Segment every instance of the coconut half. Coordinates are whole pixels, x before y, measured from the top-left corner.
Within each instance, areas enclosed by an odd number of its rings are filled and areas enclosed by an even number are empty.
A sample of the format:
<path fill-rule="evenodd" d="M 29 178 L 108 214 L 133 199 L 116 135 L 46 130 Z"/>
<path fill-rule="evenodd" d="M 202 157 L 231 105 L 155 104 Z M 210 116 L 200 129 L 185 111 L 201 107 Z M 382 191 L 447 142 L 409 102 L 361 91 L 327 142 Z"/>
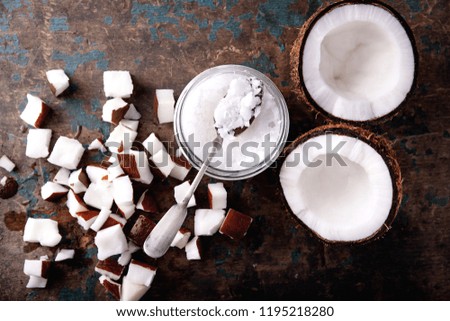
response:
<path fill-rule="evenodd" d="M 398 211 L 402 196 L 402 182 L 400 168 L 390 143 L 385 139 L 363 129 L 346 125 L 329 125 L 314 129 L 295 140 L 285 151 L 285 160 L 280 170 L 280 182 L 289 211 L 317 236 L 328 243 L 343 242 L 363 242 L 380 237 L 389 229 Z"/>
<path fill-rule="evenodd" d="M 405 100 L 414 86 L 417 74 L 417 54 L 412 33 L 404 19 L 390 7 L 375 1 L 342 1 L 319 10 L 303 26 L 291 53 L 292 78 L 294 83 L 294 91 L 310 106 L 329 117 L 356 122 L 364 122 L 385 119 L 396 114 L 398 108 Z"/>

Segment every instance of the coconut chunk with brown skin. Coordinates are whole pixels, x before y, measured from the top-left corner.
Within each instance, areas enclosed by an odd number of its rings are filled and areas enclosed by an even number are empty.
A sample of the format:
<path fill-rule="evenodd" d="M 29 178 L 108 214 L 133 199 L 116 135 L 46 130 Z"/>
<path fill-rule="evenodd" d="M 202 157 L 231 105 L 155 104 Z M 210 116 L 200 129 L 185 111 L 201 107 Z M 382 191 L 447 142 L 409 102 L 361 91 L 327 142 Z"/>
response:
<path fill-rule="evenodd" d="M 129 281 L 135 284 L 142 285 L 149 287 L 153 281 L 154 277 L 155 277 L 157 268 L 151 265 L 144 262 L 139 261 L 132 259 L 128 269 L 127 277 Z"/>
<path fill-rule="evenodd" d="M 99 211 L 87 210 L 79 212 L 78 212 L 76 217 L 77 217 L 78 224 L 83 227 L 83 229 L 87 231 L 97 218 L 99 214 Z"/>
<path fill-rule="evenodd" d="M 120 208 L 120 205 L 134 205 L 133 202 L 133 188 L 132 183 L 129 177 L 130 176 L 125 175 L 117 178 L 113 180 L 112 184 L 112 188 L 113 196 L 115 202 Z"/>
<path fill-rule="evenodd" d="M 70 174 L 68 182 L 69 186 L 74 193 L 77 194 L 81 193 L 86 191 L 88 186 L 89 186 L 89 181 L 88 177 L 83 169 L 79 168 L 81 169 L 75 171 Z"/>
<path fill-rule="evenodd" d="M 84 153 L 84 149 L 82 145 L 78 140 L 62 136 L 58 138 L 58 139 L 48 159 L 49 162 L 53 164 L 70 170 L 74 170 L 77 168 L 80 161 Z"/>
<path fill-rule="evenodd" d="M 0 159 L 0 167 L 4 168 L 6 171 L 10 172 L 15 168 L 15 164 L 5 155 L 3 155 Z"/>
<path fill-rule="evenodd" d="M 121 164 L 113 164 L 107 168 L 108 174 L 108 180 L 111 182 L 115 179 L 126 174 L 124 172 L 123 170 L 120 165 Z"/>
<path fill-rule="evenodd" d="M 130 104 L 127 112 L 124 116 L 124 119 L 134 120 L 138 120 L 141 118 L 141 114 L 139 113 L 134 105 L 135 104 Z"/>
<path fill-rule="evenodd" d="M 110 216 L 111 212 L 109 209 L 110 208 L 102 208 L 99 213 L 93 224 L 90 227 L 90 229 L 95 230 L 93 231 L 98 232 L 102 227 Z"/>
<path fill-rule="evenodd" d="M 140 247 L 143 247 L 143 245 L 146 239 L 156 225 L 152 220 L 148 218 L 144 215 L 140 215 L 131 229 L 128 236 L 131 241 L 135 244 Z"/>
<path fill-rule="evenodd" d="M 180 204 L 183 200 L 187 193 L 191 185 L 188 181 L 186 181 L 181 184 L 174 187 L 174 196 L 177 203 Z M 188 204 L 187 208 L 196 206 L 196 202 L 195 195 L 192 195 L 192 196 L 188 203 Z"/>
<path fill-rule="evenodd" d="M 55 262 L 63 261 L 73 259 L 75 255 L 75 250 L 73 249 L 60 249 L 57 254 L 55 258 Z"/>
<path fill-rule="evenodd" d="M 216 233 L 221 225 L 225 217 L 225 211 L 223 210 L 203 209 L 199 209 L 195 211 L 194 222 L 194 233 L 198 236 L 203 235 L 210 236 Z"/>
<path fill-rule="evenodd" d="M 226 235 L 232 239 L 236 239 L 238 240 L 243 238 L 246 234 L 253 220 L 250 216 L 244 214 L 233 209 L 229 209 L 229 210 L 219 230 L 220 233 Z"/>
<path fill-rule="evenodd" d="M 111 123 L 117 126 L 119 123 L 124 117 L 129 108 L 129 104 L 127 102 L 120 98 L 115 98 L 105 101 L 107 102 L 103 105 L 102 114 L 102 119 L 103 121 Z"/>
<path fill-rule="evenodd" d="M 132 95 L 133 91 L 133 85 L 131 76 L 129 71 L 122 71 L 104 71 L 103 75 L 103 79 L 104 91 L 106 97 L 123 98 L 128 98 Z"/>
<path fill-rule="evenodd" d="M 53 179 L 53 182 L 61 185 L 68 186 L 69 186 L 69 178 L 71 173 L 68 169 L 64 168 L 60 168 Z"/>
<path fill-rule="evenodd" d="M 174 89 L 156 89 L 155 94 L 154 105 L 154 109 L 160 124 L 168 123 L 173 122 L 175 101 L 174 96 Z"/>
<path fill-rule="evenodd" d="M 172 157 L 172 159 L 175 165 L 174 166 L 170 174 L 170 176 L 178 180 L 182 181 L 185 179 L 189 172 L 192 167 L 189 163 L 183 156 L 176 155 Z"/>
<path fill-rule="evenodd" d="M 62 186 L 56 183 L 48 181 L 41 188 L 41 196 L 44 200 L 49 201 L 55 201 L 66 195 L 68 193 L 69 189 Z"/>
<path fill-rule="evenodd" d="M 102 286 L 112 295 L 115 299 L 120 300 L 121 296 L 121 284 L 113 281 L 109 278 L 103 275 L 99 277 L 99 281 Z"/>
<path fill-rule="evenodd" d="M 139 199 L 136 206 L 136 209 L 142 210 L 146 212 L 153 213 L 157 213 L 159 210 L 156 202 L 150 191 L 148 189 L 143 192 L 143 193 Z"/>
<path fill-rule="evenodd" d="M 191 233 L 188 229 L 182 227 L 177 233 L 174 239 L 171 244 L 171 247 L 176 247 L 180 249 L 183 249 L 186 245 L 189 240 Z"/>
<path fill-rule="evenodd" d="M 127 241 L 125 236 L 120 225 L 116 225 L 99 231 L 95 238 L 95 243 L 98 249 L 98 253 L 97 256 L 99 260 L 103 260 L 114 255 L 122 254 L 124 252 L 128 249 Z"/>
<path fill-rule="evenodd" d="M 30 276 L 29 279 L 28 284 L 27 282 L 26 288 L 31 288 L 29 289 L 38 288 L 45 288 L 47 284 L 47 279 L 45 278 L 33 276 Z"/>
<path fill-rule="evenodd" d="M 22 113 L 20 114 L 20 118 L 28 124 L 36 128 L 40 128 L 50 110 L 50 108 L 39 98 L 30 94 L 27 94 L 27 99 L 28 101 L 26 106 Z"/>
<path fill-rule="evenodd" d="M 156 167 L 157 171 L 165 178 L 168 177 L 175 165 L 170 156 L 165 150 L 160 150 L 152 156 L 151 155 L 150 159 Z"/>
<path fill-rule="evenodd" d="M 118 206 L 119 213 L 126 219 L 129 219 L 135 212 L 135 205 L 133 204 L 121 204 L 116 206 Z"/>
<path fill-rule="evenodd" d="M 52 92 L 56 97 L 58 96 L 66 90 L 69 86 L 69 78 L 62 69 L 54 69 L 46 72 L 46 76 Z"/>
<path fill-rule="evenodd" d="M 49 272 L 51 262 L 47 259 L 48 260 L 28 260 L 26 259 L 24 263 L 24 267 L 23 272 L 28 276 L 33 276 L 37 277 L 48 278 L 48 270 Z"/>
<path fill-rule="evenodd" d="M 201 249 L 200 240 L 198 236 L 194 236 L 186 245 L 185 248 L 186 256 L 188 260 L 201 260 Z"/>
<path fill-rule="evenodd" d="M 77 213 L 80 212 L 88 211 L 87 205 L 83 202 L 82 198 L 76 194 L 71 190 L 70 189 L 67 195 L 67 200 L 66 205 L 68 208 L 69 212 L 73 217 L 77 217 Z"/>
<path fill-rule="evenodd" d="M 86 173 L 91 183 L 99 183 L 103 182 L 108 181 L 108 172 L 107 168 L 102 167 L 98 165 L 88 165 L 86 168 Z"/>
<path fill-rule="evenodd" d="M 95 138 L 90 144 L 88 147 L 88 150 L 98 150 L 104 153 L 107 151 L 107 150 L 103 143 L 99 138 Z"/>
<path fill-rule="evenodd" d="M 118 123 L 134 131 L 137 131 L 139 126 L 139 121 L 137 120 L 133 120 L 123 119 Z"/>
<path fill-rule="evenodd" d="M 26 242 L 39 243 L 43 246 L 51 247 L 55 246 L 60 242 L 62 237 L 59 233 L 58 228 L 58 223 L 55 221 L 50 219 L 32 218 L 28 218 L 24 229 L 23 240 Z"/>
<path fill-rule="evenodd" d="M 224 187 L 223 183 L 210 183 L 212 184 L 208 184 L 208 196 L 209 204 L 211 209 L 225 209 L 227 206 L 227 193 Z"/>
<path fill-rule="evenodd" d="M 157 137 L 155 133 L 151 133 L 143 142 L 142 144 L 146 150 L 151 154 L 149 155 L 153 155 L 162 150 L 167 151 L 165 147 L 159 138 Z"/>
<path fill-rule="evenodd" d="M 118 259 L 118 263 L 123 266 L 125 266 L 129 264 L 132 258 L 132 254 L 138 251 L 140 248 L 131 241 L 129 241 L 128 244 L 128 250 L 122 253 Z"/>
<path fill-rule="evenodd" d="M 149 289 L 149 287 L 143 285 L 139 285 L 134 283 L 129 280 L 128 276 L 125 276 L 122 281 L 122 286 L 121 301 L 137 301 L 141 299 Z"/>
<path fill-rule="evenodd" d="M 113 197 L 111 185 L 108 181 L 102 181 L 98 183 L 91 183 L 87 189 L 83 197 L 84 202 L 88 205 L 98 209 L 106 208 L 109 209 L 113 206 Z"/>
<path fill-rule="evenodd" d="M 27 139 L 27 143 L 25 155 L 31 158 L 46 158 L 49 154 L 49 147 L 52 133 L 52 129 L 32 129 L 30 128 L 28 132 Z"/>
<path fill-rule="evenodd" d="M 118 259 L 112 258 L 106 258 L 108 259 L 98 261 L 95 267 L 95 271 L 111 279 L 116 281 L 119 280 L 123 273 L 125 268 L 125 266 L 120 265 L 117 260 Z"/>
<path fill-rule="evenodd" d="M 127 153 L 117 154 L 118 160 L 124 172 L 132 179 L 147 185 L 151 183 L 153 179 L 153 175 L 150 170 L 149 163 L 146 155 L 144 151 L 129 150 Z"/>
<path fill-rule="evenodd" d="M 133 143 L 137 135 L 137 132 L 121 124 L 119 124 L 110 134 L 108 138 L 105 143 L 105 146 L 113 153 L 119 153 L 123 151 L 123 150 L 127 151 L 131 149 Z"/>
<path fill-rule="evenodd" d="M 120 227 L 124 228 L 123 227 L 126 223 L 126 219 L 118 215 L 111 213 L 105 222 L 100 229 L 104 229 L 112 226 L 117 224 L 122 226 Z"/>

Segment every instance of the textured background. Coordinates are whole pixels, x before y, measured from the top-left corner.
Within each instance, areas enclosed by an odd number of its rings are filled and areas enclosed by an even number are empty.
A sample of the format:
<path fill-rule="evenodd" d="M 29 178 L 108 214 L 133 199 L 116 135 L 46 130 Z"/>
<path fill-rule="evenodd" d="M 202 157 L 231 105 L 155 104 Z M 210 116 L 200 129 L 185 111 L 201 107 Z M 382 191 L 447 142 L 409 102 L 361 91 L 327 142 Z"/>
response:
<path fill-rule="evenodd" d="M 27 92 L 37 94 L 54 109 L 45 127 L 53 129 L 52 145 L 59 135 L 73 135 L 79 125 L 83 128 L 79 140 L 86 145 L 99 133 L 108 136 L 110 126 L 100 121 L 101 107 L 105 100 L 102 90 L 102 71 L 110 69 L 125 69 L 133 73 L 136 90 L 132 100 L 143 115 L 138 140 L 154 131 L 167 140 L 174 140 L 171 125 L 158 125 L 151 104 L 155 88 L 174 88 L 177 96 L 192 77 L 209 67 L 229 63 L 251 66 L 265 73 L 280 87 L 289 105 L 291 120 L 290 139 L 325 122 L 293 97 L 290 86 L 289 52 L 301 25 L 323 2 L 317 0 L 305 1 L 283 0 L 251 1 L 247 0 L 137 1 L 61 1 L 1 0 L 0 5 L 0 130 L 1 154 L 7 154 L 18 166 L 13 174 L 21 186 L 15 198 L 0 201 L 0 300 L 105 300 L 110 298 L 98 283 L 93 268 L 97 260 L 92 234 L 85 235 L 69 215 L 62 202 L 54 204 L 41 201 L 39 194 L 40 187 L 55 174 L 56 168 L 43 160 L 35 162 L 24 157 L 26 134 L 21 129 L 22 123 L 18 117 L 25 105 Z M 393 140 L 403 172 L 405 192 L 401 210 L 390 232 L 382 239 L 364 246 L 324 246 L 286 214 L 276 190 L 277 178 L 275 170 L 271 169 L 253 179 L 226 184 L 231 206 L 252 216 L 255 220 L 246 238 L 241 242 L 235 242 L 219 235 L 205 239 L 204 260 L 188 263 L 183 252 L 172 249 L 158 264 L 159 270 L 152 287 L 144 298 L 154 300 L 211 299 L 338 299 L 450 299 L 449 149 L 450 145 L 449 113 L 449 2 L 445 0 L 388 1 L 408 22 L 414 33 L 420 57 L 418 88 L 402 113 L 384 125 L 368 128 Z M 55 250 L 24 243 L 21 239 L 26 216 L 58 219 L 64 237 L 60 247 L 77 247 L 77 261 L 55 264 L 46 290 L 25 290 L 27 278 L 22 272 L 23 260 L 45 254 L 52 256 Z M 71 78 L 72 87 L 64 97 L 55 100 L 46 84 L 45 71 L 57 67 L 63 68 Z M 162 212 L 171 206 L 171 188 L 178 182 L 170 180 L 153 184 Z M 206 205 L 206 189 L 203 184 L 196 193 L 201 207 Z M 96 152 L 88 152 L 83 159 L 83 164 L 100 160 Z M 192 228 L 192 217 L 185 225 Z"/>

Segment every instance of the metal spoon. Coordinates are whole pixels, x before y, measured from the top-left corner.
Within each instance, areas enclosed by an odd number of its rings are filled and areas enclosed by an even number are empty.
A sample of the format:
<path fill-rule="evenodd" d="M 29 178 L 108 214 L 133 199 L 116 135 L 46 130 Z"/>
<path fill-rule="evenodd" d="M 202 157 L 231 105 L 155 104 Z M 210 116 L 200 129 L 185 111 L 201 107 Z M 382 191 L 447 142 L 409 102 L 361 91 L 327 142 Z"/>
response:
<path fill-rule="evenodd" d="M 145 253 L 152 258 L 158 258 L 163 256 L 168 250 L 178 231 L 184 222 L 187 215 L 187 206 L 205 173 L 213 157 L 222 147 L 223 138 L 218 134 L 212 142 L 212 147 L 210 150 L 206 159 L 200 168 L 182 202 L 171 207 L 157 224 L 145 241 L 143 247 Z M 261 106 L 263 92 L 262 83 L 259 79 L 259 90 L 255 96 L 261 98 L 261 102 L 254 108 Z M 249 80 L 252 86 L 255 79 L 250 78 Z M 248 126 L 238 133 L 241 134 Z"/>

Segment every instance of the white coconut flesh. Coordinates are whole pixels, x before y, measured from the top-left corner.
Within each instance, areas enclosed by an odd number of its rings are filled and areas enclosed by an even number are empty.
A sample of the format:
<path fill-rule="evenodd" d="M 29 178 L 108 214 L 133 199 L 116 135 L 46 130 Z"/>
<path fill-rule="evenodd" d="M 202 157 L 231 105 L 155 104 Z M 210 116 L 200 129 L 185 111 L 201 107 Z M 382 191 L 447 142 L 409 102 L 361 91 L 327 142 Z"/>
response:
<path fill-rule="evenodd" d="M 280 180 L 284 195 L 291 210 L 303 223 L 322 238 L 331 241 L 358 241 L 372 236 L 384 224 L 390 212 L 393 199 L 393 187 L 391 175 L 385 162 L 378 152 L 367 143 L 352 137 L 333 134 L 325 134 L 310 139 L 296 147 L 287 157 L 280 172 Z M 333 147 L 327 150 L 337 149 L 337 157 L 331 158 L 326 152 L 327 139 Z M 343 145 L 342 149 L 336 148 L 339 144 Z"/>
<path fill-rule="evenodd" d="M 304 45 L 302 71 L 305 86 L 312 99 L 325 111 L 339 118 L 354 121 L 363 121 L 375 119 L 388 114 L 401 104 L 410 90 L 414 79 L 414 57 L 412 45 L 407 33 L 396 17 L 386 10 L 374 5 L 364 4 L 353 4 L 340 6 L 323 15 L 312 27 Z"/>

